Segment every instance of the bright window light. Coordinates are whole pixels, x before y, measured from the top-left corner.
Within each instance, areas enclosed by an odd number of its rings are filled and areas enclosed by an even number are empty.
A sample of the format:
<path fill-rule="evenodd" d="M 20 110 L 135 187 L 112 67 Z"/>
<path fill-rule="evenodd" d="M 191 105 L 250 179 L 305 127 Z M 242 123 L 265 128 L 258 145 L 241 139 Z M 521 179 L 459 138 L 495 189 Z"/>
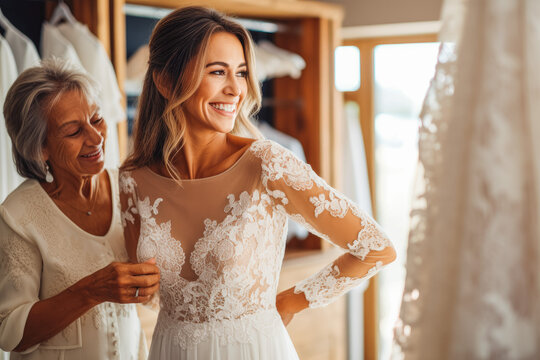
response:
<path fill-rule="evenodd" d="M 435 71 L 439 43 L 409 43 L 407 44 L 388 44 L 376 46 L 373 53 L 374 65 L 374 101 L 376 198 L 377 219 L 392 241 L 397 253 L 397 260 L 379 274 L 378 295 L 379 321 L 379 360 L 392 359 L 393 330 L 399 315 L 400 307 L 406 276 L 405 270 L 410 222 L 411 201 L 414 197 L 413 187 L 421 185 L 414 182 L 417 173 L 418 155 L 419 115 L 428 88 Z M 420 296 L 419 292 L 413 292 L 412 297 Z"/>
<path fill-rule="evenodd" d="M 359 89 L 360 85 L 360 50 L 355 46 L 338 46 L 335 51 L 335 84 L 338 91 L 346 92 L 347 91 L 355 91 Z"/>

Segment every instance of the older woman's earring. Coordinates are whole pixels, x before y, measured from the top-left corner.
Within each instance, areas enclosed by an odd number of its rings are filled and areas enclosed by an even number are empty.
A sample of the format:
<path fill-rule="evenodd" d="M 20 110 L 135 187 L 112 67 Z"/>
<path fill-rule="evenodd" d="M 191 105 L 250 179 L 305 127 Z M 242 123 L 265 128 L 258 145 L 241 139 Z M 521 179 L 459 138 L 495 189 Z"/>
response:
<path fill-rule="evenodd" d="M 52 183 L 54 179 L 52 173 L 50 172 L 48 164 L 46 166 L 46 175 L 45 179 L 47 183 Z"/>

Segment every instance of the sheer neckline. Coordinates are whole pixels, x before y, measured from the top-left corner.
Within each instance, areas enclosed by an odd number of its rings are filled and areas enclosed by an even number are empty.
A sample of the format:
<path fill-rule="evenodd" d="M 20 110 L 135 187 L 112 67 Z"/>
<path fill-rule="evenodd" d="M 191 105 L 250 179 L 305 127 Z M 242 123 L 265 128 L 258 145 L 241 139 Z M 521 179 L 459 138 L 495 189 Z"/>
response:
<path fill-rule="evenodd" d="M 222 176 L 230 172 L 240 164 L 247 156 L 247 155 L 252 149 L 255 143 L 263 140 L 258 138 L 257 140 L 253 141 L 245 151 L 230 167 L 223 171 L 217 174 L 211 176 L 199 178 L 191 179 L 181 179 L 181 183 L 194 183 L 206 181 L 213 180 Z M 175 182 L 175 180 L 171 178 L 158 174 L 147 166 L 144 166 L 143 169 L 147 172 L 158 178 L 173 182 Z"/>

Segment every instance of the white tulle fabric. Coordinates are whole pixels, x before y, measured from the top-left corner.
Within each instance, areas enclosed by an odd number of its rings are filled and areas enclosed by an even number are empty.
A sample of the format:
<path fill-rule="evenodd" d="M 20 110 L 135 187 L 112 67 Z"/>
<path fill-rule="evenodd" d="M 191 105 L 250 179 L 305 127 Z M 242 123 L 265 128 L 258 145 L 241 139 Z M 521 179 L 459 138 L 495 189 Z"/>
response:
<path fill-rule="evenodd" d="M 297 284 L 295 292 L 304 293 L 311 307 L 323 306 L 374 274 L 384 265 L 392 261 L 394 252 L 390 242 L 375 222 L 341 194 L 327 185 L 311 168 L 287 150 L 271 141 L 261 140 L 254 142 L 235 165 L 221 174 L 207 178 L 183 181 L 182 188 L 169 178 L 162 177 L 145 168 L 124 172 L 120 176 L 123 216 L 126 236 L 138 238 L 138 260 L 155 257 L 161 270 L 160 311 L 150 351 L 150 359 L 297 359 L 296 353 L 275 306 L 278 279 L 284 254 L 288 215 L 315 233 L 340 246 L 348 252 L 320 272 Z"/>
<path fill-rule="evenodd" d="M 539 199 L 540 77 L 537 67 L 540 62 L 540 3 L 536 0 L 451 0 L 444 3 L 442 41 L 436 73 L 425 101 L 420 134 L 420 164 L 419 189 L 411 215 L 412 225 L 409 241 L 406 283 L 399 324 L 396 330 L 395 358 L 416 359 L 537 359 L 540 353 L 539 241 L 538 214 Z"/>

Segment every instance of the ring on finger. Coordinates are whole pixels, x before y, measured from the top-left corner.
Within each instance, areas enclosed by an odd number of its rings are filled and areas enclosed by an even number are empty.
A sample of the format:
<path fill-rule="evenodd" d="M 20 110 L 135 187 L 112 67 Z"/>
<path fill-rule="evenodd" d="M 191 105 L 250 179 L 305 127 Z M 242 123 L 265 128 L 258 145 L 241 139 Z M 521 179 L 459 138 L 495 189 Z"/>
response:
<path fill-rule="evenodd" d="M 137 297 L 139 296 L 139 288 L 136 288 L 136 291 L 134 296 Z"/>

